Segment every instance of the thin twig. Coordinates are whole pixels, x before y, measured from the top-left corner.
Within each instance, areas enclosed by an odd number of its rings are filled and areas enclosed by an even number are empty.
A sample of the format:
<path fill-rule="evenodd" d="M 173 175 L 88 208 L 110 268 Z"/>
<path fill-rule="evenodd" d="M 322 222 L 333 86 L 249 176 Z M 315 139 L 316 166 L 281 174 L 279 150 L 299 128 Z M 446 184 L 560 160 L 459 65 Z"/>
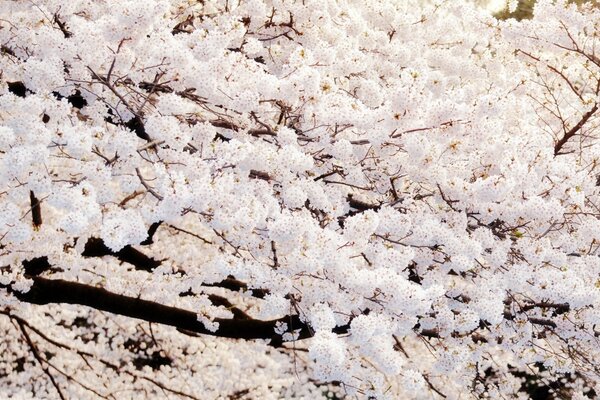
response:
<path fill-rule="evenodd" d="M 24 325 L 20 320 L 16 320 L 17 323 L 34 357 L 38 362 L 43 371 L 48 377 L 52 384 L 55 388 L 61 400 L 67 400 L 62 391 L 62 390 L 56 381 L 54 377 L 50 372 L 45 364 L 46 360 L 43 359 L 37 347 L 33 342 L 26 329 Z"/>
<path fill-rule="evenodd" d="M 145 180 L 141 174 L 141 173 L 138 167 L 135 170 L 138 177 L 141 183 L 147 191 L 160 201 L 162 201 L 164 198 L 153 189 Z"/>

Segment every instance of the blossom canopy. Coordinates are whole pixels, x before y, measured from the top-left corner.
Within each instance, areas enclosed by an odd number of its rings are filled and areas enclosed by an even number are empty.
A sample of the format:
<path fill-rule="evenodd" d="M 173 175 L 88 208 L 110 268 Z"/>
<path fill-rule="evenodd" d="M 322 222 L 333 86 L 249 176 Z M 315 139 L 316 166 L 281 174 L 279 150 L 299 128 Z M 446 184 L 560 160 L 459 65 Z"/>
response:
<path fill-rule="evenodd" d="M 100 1 L 19 0 L 0 2 L 0 398 L 164 399 L 396 398 L 593 398 L 600 393 L 600 208 L 600 9 L 594 2 L 577 5 L 563 1 L 537 0 L 531 20 L 500 20 L 467 2 L 395 0 L 112 0 Z"/>

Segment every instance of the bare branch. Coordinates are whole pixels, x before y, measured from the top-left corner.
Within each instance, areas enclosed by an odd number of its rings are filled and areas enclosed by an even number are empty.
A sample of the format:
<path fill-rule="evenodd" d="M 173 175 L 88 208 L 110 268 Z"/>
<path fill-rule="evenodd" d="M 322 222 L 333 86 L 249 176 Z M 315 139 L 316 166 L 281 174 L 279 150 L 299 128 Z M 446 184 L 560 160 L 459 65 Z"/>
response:
<path fill-rule="evenodd" d="M 147 191 L 160 201 L 162 201 L 164 197 L 159 194 L 149 185 L 141 174 L 141 173 L 138 167 L 135 170 L 138 177 L 141 183 Z"/>
<path fill-rule="evenodd" d="M 563 147 L 568 141 L 570 139 L 578 133 L 589 119 L 591 118 L 598 109 L 598 105 L 596 102 L 593 107 L 587 112 L 583 115 L 579 122 L 568 131 L 564 135 L 561 139 L 557 141 L 554 147 L 554 155 L 557 156 L 563 154 L 561 151 Z"/>
<path fill-rule="evenodd" d="M 26 329 L 24 324 L 20 320 L 16 320 L 17 323 L 34 357 L 38 362 L 44 373 L 48 377 L 52 384 L 55 388 L 61 400 L 67 400 L 62 391 L 62 390 L 56 381 L 54 377 L 50 372 L 46 364 L 46 360 L 42 357 L 37 347 L 31 338 Z"/>

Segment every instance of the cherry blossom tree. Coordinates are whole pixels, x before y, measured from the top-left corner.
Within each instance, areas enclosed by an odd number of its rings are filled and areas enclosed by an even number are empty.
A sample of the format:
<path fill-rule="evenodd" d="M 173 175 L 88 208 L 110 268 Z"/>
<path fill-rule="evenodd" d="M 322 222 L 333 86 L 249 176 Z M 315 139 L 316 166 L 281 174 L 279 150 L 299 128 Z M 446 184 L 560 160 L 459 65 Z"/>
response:
<path fill-rule="evenodd" d="M 394 0 L 131 0 L 112 1 L 0 0 L 0 397 L 28 399 L 186 399 L 372 398 L 376 399 L 553 398 L 592 399 L 600 392 L 600 140 L 600 9 L 594 4 L 573 5 L 565 1 L 537 0 L 531 20 L 500 20 L 467 2 Z"/>

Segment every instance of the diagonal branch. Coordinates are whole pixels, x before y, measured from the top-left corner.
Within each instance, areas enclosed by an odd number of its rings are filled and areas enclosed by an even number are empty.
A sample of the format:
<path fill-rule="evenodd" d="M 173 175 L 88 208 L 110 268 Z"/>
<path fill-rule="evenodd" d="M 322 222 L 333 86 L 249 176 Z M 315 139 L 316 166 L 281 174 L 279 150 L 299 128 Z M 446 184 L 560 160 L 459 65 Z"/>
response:
<path fill-rule="evenodd" d="M 22 322 L 17 320 L 17 323 L 34 357 L 38 362 L 40 366 L 43 371 L 48 377 L 52 384 L 55 388 L 61 400 L 67 400 L 63 393 L 60 387 L 46 365 L 46 361 L 41 355 L 37 347 L 31 338 Z"/>
<path fill-rule="evenodd" d="M 598 103 L 595 103 L 593 107 L 589 111 L 584 114 L 579 122 L 568 131 L 564 135 L 561 139 L 557 141 L 554 147 L 554 155 L 557 156 L 566 153 L 561 153 L 562 148 L 567 142 L 570 139 L 580 131 L 585 124 L 593 115 L 598 109 Z"/>
<path fill-rule="evenodd" d="M 141 183 L 147 191 L 157 199 L 161 202 L 163 200 L 163 196 L 159 194 L 147 183 L 145 179 L 141 174 L 141 172 L 139 168 L 135 168 L 136 173 Z"/>
<path fill-rule="evenodd" d="M 48 336 L 39 329 L 32 325 L 27 321 L 17 315 L 11 313 L 7 310 L 0 310 L 0 314 L 6 315 L 17 323 L 22 330 L 26 328 L 36 334 L 41 338 L 52 345 L 65 350 L 73 352 L 79 355 L 90 368 L 92 368 L 87 360 L 88 357 L 92 358 L 118 373 L 124 373 L 129 375 L 136 379 L 140 378 L 150 382 L 162 389 L 181 396 L 197 400 L 199 398 L 186 393 L 166 386 L 146 376 L 136 374 L 126 369 L 122 369 L 121 367 L 106 360 L 98 357 L 92 353 L 90 353 L 60 342 Z M 69 376 L 51 364 L 46 360 L 47 364 L 55 369 L 62 374 L 68 379 L 72 380 L 87 390 L 92 392 L 101 398 L 106 398 L 93 389 Z M 114 398 L 111 394 L 110 398 Z"/>

